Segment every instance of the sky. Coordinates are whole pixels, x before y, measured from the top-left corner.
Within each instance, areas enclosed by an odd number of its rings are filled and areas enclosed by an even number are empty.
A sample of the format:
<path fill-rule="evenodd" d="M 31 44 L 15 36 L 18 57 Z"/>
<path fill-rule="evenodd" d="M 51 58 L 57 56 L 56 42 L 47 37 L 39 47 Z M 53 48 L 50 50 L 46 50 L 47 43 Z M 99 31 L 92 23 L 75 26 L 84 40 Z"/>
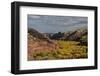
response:
<path fill-rule="evenodd" d="M 88 17 L 84 17 L 72 16 L 57 16 L 53 15 L 55 16 L 51 15 L 34 15 L 30 14 L 28 15 L 27 16 L 28 24 L 28 28 L 33 28 L 42 33 L 53 33 L 62 32 L 66 32 L 74 30 L 81 28 L 87 28 L 88 22 Z"/>

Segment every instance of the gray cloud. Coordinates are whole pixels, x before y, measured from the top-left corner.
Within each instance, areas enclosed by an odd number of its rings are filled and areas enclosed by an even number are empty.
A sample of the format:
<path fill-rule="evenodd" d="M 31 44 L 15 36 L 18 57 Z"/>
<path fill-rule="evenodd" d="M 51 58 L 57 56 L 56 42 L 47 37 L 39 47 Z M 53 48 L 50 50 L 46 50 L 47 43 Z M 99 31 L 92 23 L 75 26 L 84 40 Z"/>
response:
<path fill-rule="evenodd" d="M 63 31 L 61 32 L 66 32 L 71 30 L 84 27 L 87 28 L 88 20 L 88 18 L 86 17 L 70 16 L 56 16 L 42 15 L 28 15 L 28 27 L 30 27 L 35 29 L 41 32 L 50 32 L 48 33 Z"/>

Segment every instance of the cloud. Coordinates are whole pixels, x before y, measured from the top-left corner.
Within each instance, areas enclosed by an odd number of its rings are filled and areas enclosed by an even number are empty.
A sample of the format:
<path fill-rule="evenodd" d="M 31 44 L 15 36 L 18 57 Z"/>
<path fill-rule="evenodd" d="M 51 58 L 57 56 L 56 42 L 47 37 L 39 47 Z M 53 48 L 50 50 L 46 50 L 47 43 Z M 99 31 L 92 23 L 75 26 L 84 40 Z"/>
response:
<path fill-rule="evenodd" d="M 41 17 L 37 15 L 36 15 L 28 15 L 28 17 L 32 19 L 37 19 Z"/>
<path fill-rule="evenodd" d="M 53 32 L 64 31 L 62 32 L 67 31 L 77 28 L 75 27 L 79 28 L 83 27 L 87 27 L 88 19 L 87 17 L 83 17 L 69 16 L 55 16 L 41 15 L 28 15 L 28 26 L 39 30 L 41 32 Z"/>

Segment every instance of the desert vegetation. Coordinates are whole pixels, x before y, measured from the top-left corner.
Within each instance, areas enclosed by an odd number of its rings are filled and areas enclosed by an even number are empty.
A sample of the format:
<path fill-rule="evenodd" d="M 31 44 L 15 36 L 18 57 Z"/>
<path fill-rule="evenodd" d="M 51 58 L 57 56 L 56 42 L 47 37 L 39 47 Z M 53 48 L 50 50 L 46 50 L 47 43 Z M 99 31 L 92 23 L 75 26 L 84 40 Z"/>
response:
<path fill-rule="evenodd" d="M 41 33 L 38 31 L 32 28 L 28 28 L 28 58 L 29 62 L 31 60 L 53 60 L 57 59 L 55 60 L 62 59 L 74 59 L 87 58 L 88 56 L 88 47 L 87 47 L 88 45 L 87 38 L 88 40 L 87 35 L 87 29 L 81 28 L 82 29 L 78 29 L 74 31 L 65 32 L 49 33 Z"/>

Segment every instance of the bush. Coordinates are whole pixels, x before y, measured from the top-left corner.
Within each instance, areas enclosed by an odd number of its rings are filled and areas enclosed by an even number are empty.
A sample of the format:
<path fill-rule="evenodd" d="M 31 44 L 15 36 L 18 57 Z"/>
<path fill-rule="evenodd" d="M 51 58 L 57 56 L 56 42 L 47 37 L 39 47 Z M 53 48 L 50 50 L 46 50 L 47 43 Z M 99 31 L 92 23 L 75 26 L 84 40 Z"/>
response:
<path fill-rule="evenodd" d="M 63 47 L 62 48 L 55 50 L 50 51 L 48 50 L 39 52 L 39 51 L 33 53 L 33 57 L 35 57 L 32 59 L 37 60 L 48 60 L 52 59 L 50 60 L 57 59 L 76 59 L 83 58 L 87 58 L 88 56 L 87 46 L 84 46 L 76 45 L 80 42 L 70 41 L 63 41 L 59 40 L 58 42 L 59 46 Z"/>

